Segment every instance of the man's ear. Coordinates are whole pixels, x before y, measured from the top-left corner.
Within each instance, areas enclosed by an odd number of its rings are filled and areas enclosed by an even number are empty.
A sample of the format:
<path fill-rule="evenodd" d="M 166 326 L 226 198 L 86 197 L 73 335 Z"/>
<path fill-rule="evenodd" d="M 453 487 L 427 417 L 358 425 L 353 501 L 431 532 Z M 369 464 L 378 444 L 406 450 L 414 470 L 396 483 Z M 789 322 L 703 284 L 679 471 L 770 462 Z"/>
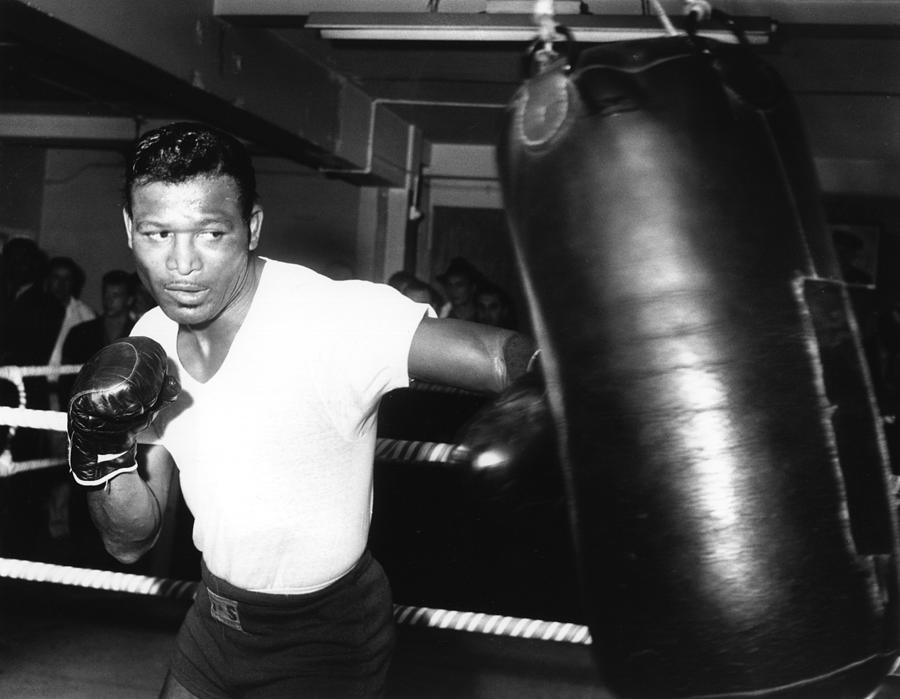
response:
<path fill-rule="evenodd" d="M 263 212 L 262 207 L 257 204 L 255 204 L 252 211 L 249 222 L 249 230 L 250 234 L 249 239 L 249 245 L 248 249 L 251 251 L 256 249 L 259 243 L 263 219 Z"/>
<path fill-rule="evenodd" d="M 123 207 L 122 211 L 125 227 L 128 246 L 130 249 L 133 248 L 132 227 L 132 219 L 125 208 Z"/>

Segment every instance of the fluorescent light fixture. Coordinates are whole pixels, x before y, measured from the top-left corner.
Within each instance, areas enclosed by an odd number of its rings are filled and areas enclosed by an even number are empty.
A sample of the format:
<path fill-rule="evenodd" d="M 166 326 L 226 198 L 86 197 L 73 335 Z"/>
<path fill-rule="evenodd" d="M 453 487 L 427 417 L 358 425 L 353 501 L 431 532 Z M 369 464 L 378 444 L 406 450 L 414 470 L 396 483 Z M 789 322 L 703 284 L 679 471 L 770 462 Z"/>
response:
<path fill-rule="evenodd" d="M 310 13 L 305 28 L 319 30 L 323 39 L 369 41 L 375 40 L 408 41 L 529 42 L 537 38 L 537 28 L 531 15 L 519 14 L 403 13 L 338 12 Z M 667 33 L 656 16 L 626 15 L 596 15 L 581 14 L 558 16 L 558 22 L 569 30 L 576 42 L 607 42 L 663 36 Z M 771 19 L 763 17 L 737 17 L 735 20 L 751 44 L 766 44 L 777 26 Z M 698 35 L 730 43 L 736 43 L 737 39 L 729 29 L 715 24 L 700 24 Z M 673 16 L 670 21 L 680 30 L 684 29 L 684 18 Z"/>

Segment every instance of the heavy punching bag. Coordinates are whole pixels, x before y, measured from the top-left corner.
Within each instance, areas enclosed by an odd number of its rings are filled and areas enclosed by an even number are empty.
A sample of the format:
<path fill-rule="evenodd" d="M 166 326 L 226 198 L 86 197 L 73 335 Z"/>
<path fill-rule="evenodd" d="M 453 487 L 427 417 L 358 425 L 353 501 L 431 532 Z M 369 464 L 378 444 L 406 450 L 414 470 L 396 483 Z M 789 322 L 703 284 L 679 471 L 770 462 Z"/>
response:
<path fill-rule="evenodd" d="M 796 109 L 780 79 L 747 48 L 686 36 L 600 45 L 583 52 L 576 66 L 550 65 L 522 85 L 508 110 L 498 156 L 504 200 L 533 324 L 539 341 L 558 440 L 594 656 L 604 681 L 618 697 L 864 697 L 877 688 L 898 652 L 897 537 L 885 446 L 852 312 L 825 226 L 815 174 Z"/>

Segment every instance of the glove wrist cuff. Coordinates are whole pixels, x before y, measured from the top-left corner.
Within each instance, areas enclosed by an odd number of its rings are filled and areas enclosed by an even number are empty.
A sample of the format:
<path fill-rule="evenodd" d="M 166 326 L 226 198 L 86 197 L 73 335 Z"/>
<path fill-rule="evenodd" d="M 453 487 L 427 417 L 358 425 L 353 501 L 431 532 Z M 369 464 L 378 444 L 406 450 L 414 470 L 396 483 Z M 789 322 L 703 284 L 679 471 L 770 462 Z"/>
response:
<path fill-rule="evenodd" d="M 90 487 L 102 486 L 114 478 L 124 473 L 132 472 L 136 471 L 138 467 L 136 461 L 133 460 L 129 463 L 121 464 L 117 466 L 110 461 L 105 462 L 109 465 L 109 470 L 105 470 L 103 466 L 99 463 L 90 473 L 79 473 L 74 470 L 70 469 L 71 474 L 76 483 L 81 486 Z"/>

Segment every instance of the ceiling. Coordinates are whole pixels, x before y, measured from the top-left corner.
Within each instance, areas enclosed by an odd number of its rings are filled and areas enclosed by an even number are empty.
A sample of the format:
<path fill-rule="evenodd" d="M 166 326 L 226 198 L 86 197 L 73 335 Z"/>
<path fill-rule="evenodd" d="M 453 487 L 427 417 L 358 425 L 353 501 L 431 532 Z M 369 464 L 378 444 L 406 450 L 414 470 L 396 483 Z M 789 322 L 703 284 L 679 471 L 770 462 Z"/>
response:
<path fill-rule="evenodd" d="M 305 27 L 310 11 L 353 5 L 349 0 L 279 2 L 282 8 L 290 6 L 291 12 L 253 14 L 253 8 L 271 6 L 271 2 L 228 0 L 217 5 L 249 7 L 244 14 L 221 12 L 218 21 L 252 27 L 251 31 L 275 33 L 282 42 L 315 59 L 362 88 L 369 96 L 389 105 L 396 114 L 419 127 L 428 141 L 439 143 L 493 144 L 500 112 L 524 76 L 528 46 L 517 42 L 461 41 L 429 42 L 411 41 L 346 41 L 321 39 L 319 31 Z M 77 44 L 63 34 L 49 41 L 14 23 L 5 23 L 0 31 L 0 90 L 3 111 L 126 116 L 145 118 L 190 117 L 190 109 L 178 95 L 122 78 L 121 71 L 109 72 L 95 62 L 89 65 L 80 61 Z M 896 47 L 900 39 L 900 19 L 896 2 L 797 0 L 789 2 L 746 1 L 717 4 L 744 14 L 767 15 L 782 23 L 772 44 L 759 50 L 791 74 L 797 89 L 836 93 L 851 89 L 857 80 L 855 64 L 842 59 L 832 62 L 813 78 L 793 47 L 808 42 L 854 42 L 851 54 L 858 55 L 860 41 Z M 617 12 L 638 15 L 650 13 L 648 0 L 601 0 L 580 3 L 582 12 L 613 7 Z M 867 88 L 868 93 L 896 97 L 900 92 L 895 69 L 884 67 L 882 78 Z M 366 0 L 367 12 L 395 10 L 399 0 Z M 405 1 L 403 7 L 415 6 L 421 13 L 440 5 L 434 0 Z M 565 25 L 565 15 L 557 15 L 557 21 Z M 474 0 L 457 0 L 456 5 L 470 3 Z M 797 58 L 800 68 L 790 64 Z"/>

